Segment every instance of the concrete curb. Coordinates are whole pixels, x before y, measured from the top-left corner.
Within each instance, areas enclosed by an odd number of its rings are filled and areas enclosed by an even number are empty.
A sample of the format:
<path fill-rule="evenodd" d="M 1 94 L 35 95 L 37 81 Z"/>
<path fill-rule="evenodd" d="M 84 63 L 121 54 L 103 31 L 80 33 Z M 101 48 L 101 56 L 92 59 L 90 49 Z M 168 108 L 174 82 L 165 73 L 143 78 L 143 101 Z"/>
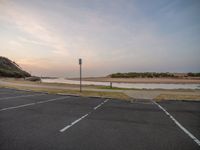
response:
<path fill-rule="evenodd" d="M 169 101 L 178 102 L 192 102 L 196 103 L 196 102 L 200 103 L 200 100 L 184 100 L 170 99 L 164 100 L 160 100 L 152 99 L 155 101 L 159 103 L 160 102 L 171 102 Z"/>
<path fill-rule="evenodd" d="M 61 93 L 60 93 L 57 93 L 57 95 L 69 96 L 76 97 L 85 97 L 77 94 L 75 94 Z M 98 96 L 85 96 L 88 98 L 96 98 L 107 99 L 111 100 L 113 98 L 109 98 Z"/>
<path fill-rule="evenodd" d="M 57 95 L 70 96 L 77 97 L 81 97 L 81 96 L 77 94 L 73 94 L 63 93 L 56 93 Z"/>
<path fill-rule="evenodd" d="M 89 96 L 89 98 L 103 98 L 100 96 Z"/>

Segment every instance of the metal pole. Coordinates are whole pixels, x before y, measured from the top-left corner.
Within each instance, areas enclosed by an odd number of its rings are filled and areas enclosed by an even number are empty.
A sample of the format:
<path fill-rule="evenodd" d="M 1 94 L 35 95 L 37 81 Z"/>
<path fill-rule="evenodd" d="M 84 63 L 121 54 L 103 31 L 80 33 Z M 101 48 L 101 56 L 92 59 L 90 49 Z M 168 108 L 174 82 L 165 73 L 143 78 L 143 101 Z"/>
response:
<path fill-rule="evenodd" d="M 82 65 L 80 63 L 80 92 L 82 92 Z"/>
<path fill-rule="evenodd" d="M 82 92 L 82 59 L 80 57 L 79 61 L 80 69 L 80 92 Z"/>

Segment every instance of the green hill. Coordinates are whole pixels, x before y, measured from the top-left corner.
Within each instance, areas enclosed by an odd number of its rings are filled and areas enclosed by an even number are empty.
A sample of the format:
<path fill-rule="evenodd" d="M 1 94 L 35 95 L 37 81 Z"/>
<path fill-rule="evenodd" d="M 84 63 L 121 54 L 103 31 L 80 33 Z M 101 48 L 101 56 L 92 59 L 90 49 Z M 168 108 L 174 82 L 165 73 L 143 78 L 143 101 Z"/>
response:
<path fill-rule="evenodd" d="M 23 70 L 22 69 L 19 65 L 5 57 L 0 56 L 0 77 L 13 77 L 18 78 L 25 77 L 29 77 L 32 75 L 27 72 Z"/>

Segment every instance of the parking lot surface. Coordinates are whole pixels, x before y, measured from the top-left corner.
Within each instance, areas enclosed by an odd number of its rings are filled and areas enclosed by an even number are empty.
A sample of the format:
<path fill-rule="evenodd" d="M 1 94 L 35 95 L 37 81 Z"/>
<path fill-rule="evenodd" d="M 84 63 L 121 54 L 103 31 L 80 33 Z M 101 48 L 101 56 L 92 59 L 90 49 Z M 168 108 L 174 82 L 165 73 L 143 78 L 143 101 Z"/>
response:
<path fill-rule="evenodd" d="M 141 150 L 153 149 L 156 150 L 196 150 L 200 149 L 198 142 L 200 138 L 200 102 L 168 101 L 157 103 L 153 101 L 143 101 L 139 100 L 132 102 L 98 98 L 74 97 L 73 96 L 50 94 L 16 90 L 12 89 L 0 88 L 0 150 L 7 150 L 79 150 L 134 150 L 132 149 Z M 177 125 L 176 121 L 181 125 L 184 129 Z M 184 130 L 185 128 L 191 135 L 187 134 Z M 160 107 L 167 111 L 168 115 Z M 197 140 L 193 139 L 193 135 Z"/>

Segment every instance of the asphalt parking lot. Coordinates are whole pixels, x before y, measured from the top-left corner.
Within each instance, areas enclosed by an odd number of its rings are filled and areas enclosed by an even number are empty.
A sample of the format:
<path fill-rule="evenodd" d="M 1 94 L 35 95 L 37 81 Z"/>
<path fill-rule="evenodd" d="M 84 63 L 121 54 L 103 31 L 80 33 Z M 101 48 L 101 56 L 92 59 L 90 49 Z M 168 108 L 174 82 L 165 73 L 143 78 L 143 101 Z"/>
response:
<path fill-rule="evenodd" d="M 134 150 L 132 149 L 141 150 L 196 150 L 200 149 L 200 145 L 198 145 L 200 137 L 200 102 L 170 101 L 155 103 L 152 101 L 137 101 L 131 102 L 108 99 L 79 97 L 30 92 L 4 88 L 0 88 L 0 149 L 3 150 Z"/>

